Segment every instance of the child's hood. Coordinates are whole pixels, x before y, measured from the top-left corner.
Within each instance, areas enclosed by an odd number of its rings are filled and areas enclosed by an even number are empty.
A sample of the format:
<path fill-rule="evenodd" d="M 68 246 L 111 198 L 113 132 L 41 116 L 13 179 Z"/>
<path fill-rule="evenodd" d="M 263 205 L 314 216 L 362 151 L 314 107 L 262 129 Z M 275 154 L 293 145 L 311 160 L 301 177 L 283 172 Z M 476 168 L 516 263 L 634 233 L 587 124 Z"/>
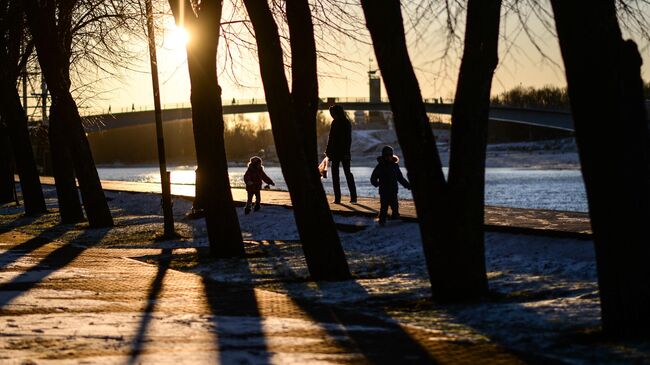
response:
<path fill-rule="evenodd" d="M 378 162 L 381 163 L 387 163 L 390 161 L 386 161 L 384 157 L 382 156 L 378 156 L 377 159 Z M 392 159 L 392 163 L 398 163 L 399 161 L 399 157 L 394 155 L 390 158 Z"/>

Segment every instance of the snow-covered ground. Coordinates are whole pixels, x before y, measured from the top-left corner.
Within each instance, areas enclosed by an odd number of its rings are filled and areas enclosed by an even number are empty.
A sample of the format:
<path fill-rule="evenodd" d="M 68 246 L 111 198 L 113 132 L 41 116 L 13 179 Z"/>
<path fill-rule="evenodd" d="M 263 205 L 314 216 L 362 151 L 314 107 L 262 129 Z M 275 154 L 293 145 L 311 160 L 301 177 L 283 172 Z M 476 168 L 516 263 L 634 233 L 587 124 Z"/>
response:
<path fill-rule="evenodd" d="M 457 305 L 435 305 L 429 299 L 429 285 L 417 224 L 389 220 L 387 227 L 379 227 L 371 218 L 334 216 L 339 225 L 356 225 L 359 231 L 352 233 L 339 232 L 354 280 L 340 283 L 314 283 L 307 280 L 308 274 L 299 242 L 292 211 L 283 207 L 265 206 L 258 212 L 247 215 L 238 207 L 239 219 L 247 250 L 247 260 L 207 260 L 204 254 L 208 245 L 204 220 L 188 220 L 184 215 L 192 204 L 184 199 L 174 202 L 177 229 L 185 238 L 164 242 L 154 242 L 153 235 L 161 230 L 160 201 L 155 195 L 124 193 L 107 193 L 111 208 L 116 216 L 117 226 L 108 232 L 102 232 L 102 245 L 124 248 L 172 248 L 174 253 L 173 268 L 211 276 L 215 281 L 249 283 L 296 298 L 352 308 L 430 331 L 431 336 L 442 336 L 469 342 L 490 341 L 528 356 L 578 364 L 597 363 L 650 363 L 650 344 L 637 342 L 610 342 L 599 337 L 600 314 L 593 246 L 591 241 L 486 232 L 486 261 L 491 295 L 482 302 Z M 136 258 L 149 263 L 156 258 L 144 256 Z M 48 189 L 48 196 L 53 197 L 52 189 Z M 244 261 L 248 269 L 242 271 Z"/>

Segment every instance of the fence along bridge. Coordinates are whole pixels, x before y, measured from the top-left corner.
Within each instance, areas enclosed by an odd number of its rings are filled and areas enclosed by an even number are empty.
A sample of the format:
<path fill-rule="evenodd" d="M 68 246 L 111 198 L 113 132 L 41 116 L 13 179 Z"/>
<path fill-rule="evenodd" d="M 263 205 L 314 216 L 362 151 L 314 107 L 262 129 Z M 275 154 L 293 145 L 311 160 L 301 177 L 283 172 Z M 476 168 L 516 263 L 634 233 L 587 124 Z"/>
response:
<path fill-rule="evenodd" d="M 490 112 L 490 120 L 495 121 L 542 127 L 558 130 L 573 131 L 573 123 L 571 113 L 567 111 L 561 111 L 501 106 L 492 106 Z M 144 110 L 84 116 L 84 127 L 88 133 L 106 130 L 154 123 L 155 117 L 153 110 Z M 337 104 L 341 105 L 347 111 L 361 110 L 366 111 L 392 111 L 388 101 L 372 102 L 358 99 L 352 100 L 341 98 L 334 98 Z M 235 99 L 233 103 L 223 105 L 223 111 L 224 115 L 268 112 L 267 105 L 262 101 L 256 102 L 248 100 L 244 103 L 239 103 Z M 162 114 L 162 122 L 168 122 L 187 119 L 191 119 L 191 108 L 186 107 L 163 109 Z M 445 115 L 451 115 L 453 104 L 447 103 L 425 102 L 426 112 Z M 319 102 L 319 110 L 326 110 L 333 98 L 328 98 L 328 102 Z"/>

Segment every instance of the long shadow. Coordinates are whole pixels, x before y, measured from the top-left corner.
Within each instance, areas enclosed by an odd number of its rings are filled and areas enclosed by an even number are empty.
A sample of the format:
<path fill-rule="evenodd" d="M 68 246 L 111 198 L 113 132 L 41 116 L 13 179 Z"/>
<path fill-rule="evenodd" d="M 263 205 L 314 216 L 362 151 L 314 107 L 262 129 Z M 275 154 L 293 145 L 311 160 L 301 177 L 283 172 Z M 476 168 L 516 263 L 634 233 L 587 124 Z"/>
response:
<path fill-rule="evenodd" d="M 4 233 L 9 232 L 19 227 L 30 224 L 38 218 L 44 214 L 34 215 L 28 215 L 22 214 L 14 219 L 4 224 L 0 229 L 0 233 Z"/>
<path fill-rule="evenodd" d="M 378 214 L 379 211 L 378 210 L 374 208 L 360 203 L 356 203 L 356 204 L 352 206 L 355 206 L 363 208 L 370 213 L 374 214 Z M 357 211 L 359 211 L 358 208 Z"/>
<path fill-rule="evenodd" d="M 564 291 L 552 290 L 533 290 L 529 293 L 517 294 L 506 294 L 493 291 L 485 298 L 478 302 L 471 302 L 445 306 L 444 312 L 450 319 L 471 329 L 475 332 L 487 337 L 494 343 L 498 344 L 527 363 L 542 364 L 568 364 L 576 361 L 590 363 L 597 355 L 575 356 L 583 349 L 575 350 L 563 359 L 558 358 L 562 351 L 570 346 L 571 338 L 592 341 L 602 334 L 599 329 L 587 326 L 581 328 L 574 323 L 573 315 L 567 310 L 565 320 L 559 320 L 559 312 L 550 318 L 529 305 L 530 302 L 560 298 L 564 295 L 575 295 L 583 290 L 569 289 Z M 491 312 L 488 318 L 483 318 L 473 313 L 471 307 L 479 305 L 488 306 L 501 306 L 507 308 L 500 317 Z M 548 327 L 556 325 L 567 326 L 563 328 L 553 329 Z M 600 339 L 602 343 L 609 341 L 611 346 L 611 338 L 604 341 Z M 517 341 L 513 342 L 512 337 L 517 337 Z M 621 360 L 620 363 L 634 362 Z M 433 309 L 434 303 L 428 305 Z M 511 327 L 512 331 L 503 328 Z"/>
<path fill-rule="evenodd" d="M 378 214 L 378 210 L 368 206 L 358 203 L 352 204 L 342 203 L 344 202 L 340 203 L 341 206 L 347 208 L 350 212 L 351 213 L 358 214 L 362 214 L 362 215 L 371 217 L 376 215 Z M 335 213 L 340 213 L 340 210 Z M 362 208 L 364 209 L 359 209 Z"/>
<path fill-rule="evenodd" d="M 152 319 L 157 299 L 162 289 L 164 278 L 171 263 L 171 259 L 172 249 L 167 248 L 162 250 L 160 257 L 159 255 L 158 270 L 156 276 L 151 285 L 147 299 L 147 304 L 143 312 L 143 315 L 139 326 L 133 341 L 127 364 L 131 365 L 136 364 L 137 360 L 143 349 L 142 345 L 145 339 L 147 330 Z"/>
<path fill-rule="evenodd" d="M 306 291 L 322 295 L 322 290 L 318 293 L 306 284 L 297 282 L 284 286 L 292 300 L 309 316 L 316 321 L 323 323 L 337 323 L 344 329 L 349 341 L 342 340 L 340 331 L 330 326 L 325 326 L 326 331 L 341 347 L 353 352 L 359 352 L 373 364 L 399 364 L 403 363 L 422 364 L 433 364 L 437 363 L 436 359 L 415 339 L 396 323 L 379 317 L 390 318 L 386 313 L 380 312 L 372 316 L 359 313 L 335 306 L 316 304 L 307 300 L 294 299 L 303 296 Z M 274 241 L 268 241 L 272 252 L 271 258 L 288 273 L 294 273 L 282 258 L 281 250 L 277 248 Z M 365 289 L 355 281 L 348 281 L 347 285 L 352 285 L 354 295 L 370 296 Z M 360 331 L 358 326 L 367 326 L 372 328 Z M 322 289 L 323 282 L 316 282 L 317 286 Z M 377 328 L 381 330 L 372 330 Z"/>
<path fill-rule="evenodd" d="M 216 334 L 219 360 L 218 364 L 243 363 L 249 363 L 250 357 L 248 353 L 253 352 L 256 356 L 254 363 L 259 364 L 270 364 L 270 355 L 264 333 L 261 314 L 256 296 L 250 268 L 246 259 L 239 259 L 236 263 L 239 267 L 238 272 L 243 273 L 245 279 L 235 284 L 220 283 L 205 276 L 203 278 L 205 293 L 211 312 Z M 232 318 L 223 317 L 239 317 L 237 325 L 233 326 Z M 246 351 L 242 354 L 238 351 Z"/>
<path fill-rule="evenodd" d="M 38 235 L 24 242 L 10 248 L 4 252 L 0 253 L 0 270 L 4 269 L 11 264 L 17 261 L 22 257 L 52 242 L 62 236 L 66 232 L 70 230 L 73 227 L 69 225 L 59 225 L 46 230 L 42 232 Z"/>
<path fill-rule="evenodd" d="M 85 231 L 68 243 L 54 250 L 33 267 L 19 275 L 10 282 L 0 285 L 0 311 L 16 298 L 35 287 L 53 273 L 65 267 L 81 254 L 88 248 L 98 243 L 106 234 L 111 228 L 104 228 L 102 229 L 94 229 Z"/>

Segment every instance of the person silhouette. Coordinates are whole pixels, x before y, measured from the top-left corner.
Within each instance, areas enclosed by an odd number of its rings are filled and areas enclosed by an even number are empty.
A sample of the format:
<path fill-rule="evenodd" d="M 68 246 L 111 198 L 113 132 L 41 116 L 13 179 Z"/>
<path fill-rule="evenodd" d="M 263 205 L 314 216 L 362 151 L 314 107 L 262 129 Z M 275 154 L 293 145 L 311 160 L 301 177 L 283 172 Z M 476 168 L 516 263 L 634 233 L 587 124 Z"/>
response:
<path fill-rule="evenodd" d="M 333 105 L 328 109 L 333 119 L 330 129 L 327 146 L 325 153 L 332 164 L 332 181 L 335 198 L 333 203 L 340 204 L 341 198 L 339 167 L 342 163 L 350 195 L 350 203 L 357 203 L 357 195 L 354 177 L 350 170 L 351 155 L 350 151 L 351 145 L 351 123 L 344 110 L 340 105 Z"/>

